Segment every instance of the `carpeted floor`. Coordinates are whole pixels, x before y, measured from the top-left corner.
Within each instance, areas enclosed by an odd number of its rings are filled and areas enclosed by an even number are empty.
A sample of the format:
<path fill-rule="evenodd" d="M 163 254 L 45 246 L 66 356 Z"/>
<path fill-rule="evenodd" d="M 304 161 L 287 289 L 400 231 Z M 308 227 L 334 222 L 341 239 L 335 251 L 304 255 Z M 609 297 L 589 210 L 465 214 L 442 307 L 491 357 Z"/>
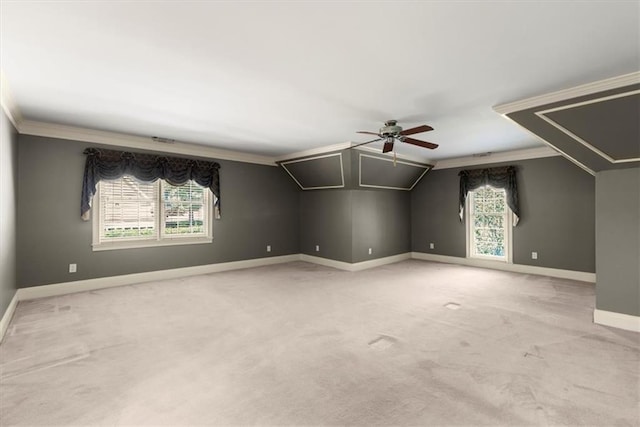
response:
<path fill-rule="evenodd" d="M 360 272 L 352 273 L 301 262 L 86 292 L 20 303 L 1 347 L 0 417 L 2 425 L 492 425 L 595 425 L 636 426 L 640 424 L 640 334 L 593 325 L 594 288 L 593 284 L 535 276 L 412 260 Z"/>

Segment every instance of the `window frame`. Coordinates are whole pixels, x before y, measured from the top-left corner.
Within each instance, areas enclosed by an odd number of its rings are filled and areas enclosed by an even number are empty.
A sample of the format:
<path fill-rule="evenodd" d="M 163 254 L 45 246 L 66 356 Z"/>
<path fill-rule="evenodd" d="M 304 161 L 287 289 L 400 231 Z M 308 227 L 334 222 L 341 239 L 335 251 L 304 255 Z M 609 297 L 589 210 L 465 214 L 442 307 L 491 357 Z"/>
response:
<path fill-rule="evenodd" d="M 125 249 L 181 245 L 204 244 L 208 244 L 213 242 L 213 224 L 215 205 L 215 197 L 208 188 L 205 188 L 204 195 L 205 199 L 203 205 L 207 206 L 205 215 L 206 221 L 204 225 L 206 230 L 202 235 L 195 236 L 165 233 L 165 202 L 163 194 L 163 185 L 167 182 L 158 178 L 153 184 L 158 186 L 157 191 L 157 198 L 156 202 L 158 214 L 154 216 L 155 225 L 157 229 L 157 234 L 155 238 L 137 238 L 115 241 L 100 241 L 100 232 L 102 225 L 100 196 L 102 179 L 96 187 L 96 192 L 93 197 L 92 210 L 92 251 L 99 251 Z M 121 179 L 125 176 L 118 178 Z"/>
<path fill-rule="evenodd" d="M 466 257 L 472 259 L 499 262 L 513 264 L 513 234 L 514 214 L 506 202 L 506 190 L 486 185 L 469 191 L 466 198 L 465 215 L 466 251 Z M 486 186 L 494 190 L 503 191 L 505 195 L 504 233 L 504 250 L 505 254 L 503 257 L 490 255 L 478 254 L 474 253 L 475 243 L 475 231 L 473 218 L 474 218 L 473 202 L 475 195 L 475 191 L 485 188 Z"/>

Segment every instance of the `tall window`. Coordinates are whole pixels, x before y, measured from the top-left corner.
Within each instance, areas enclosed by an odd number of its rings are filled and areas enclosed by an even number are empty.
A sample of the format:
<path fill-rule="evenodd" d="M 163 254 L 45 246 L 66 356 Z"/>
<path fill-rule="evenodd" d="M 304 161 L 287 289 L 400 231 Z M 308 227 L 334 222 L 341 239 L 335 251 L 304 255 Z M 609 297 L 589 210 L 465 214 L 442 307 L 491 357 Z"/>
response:
<path fill-rule="evenodd" d="M 468 205 L 466 209 L 467 243 L 467 256 L 469 257 L 511 262 L 511 223 L 511 212 L 507 205 L 505 191 L 501 189 L 496 189 L 486 186 L 469 192 L 467 200 Z"/>
<path fill-rule="evenodd" d="M 210 191 L 191 181 L 181 186 L 175 186 L 161 180 L 151 183 L 140 182 L 129 175 L 115 180 L 103 180 L 99 182 L 94 200 L 95 206 L 93 242 L 94 250 L 125 248 L 175 244 L 207 243 L 212 241 L 212 231 Z"/>

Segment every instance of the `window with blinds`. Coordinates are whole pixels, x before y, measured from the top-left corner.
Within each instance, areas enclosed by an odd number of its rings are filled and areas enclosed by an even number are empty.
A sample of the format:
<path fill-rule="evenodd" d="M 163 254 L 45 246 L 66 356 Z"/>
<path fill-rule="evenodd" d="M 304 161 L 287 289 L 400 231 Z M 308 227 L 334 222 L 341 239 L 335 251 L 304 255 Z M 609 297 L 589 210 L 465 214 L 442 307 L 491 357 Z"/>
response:
<path fill-rule="evenodd" d="M 125 176 L 116 180 L 103 180 L 99 182 L 94 202 L 94 213 L 94 232 L 93 245 L 95 250 L 150 246 L 171 244 L 206 243 L 212 241 L 210 190 L 191 181 L 181 186 L 175 186 L 161 180 L 151 183 L 141 182 L 130 176 Z"/>
<path fill-rule="evenodd" d="M 165 182 L 161 183 L 162 192 L 164 207 L 164 223 L 162 229 L 164 238 L 171 238 L 189 236 L 207 236 L 207 223 L 206 219 L 207 215 L 208 198 L 209 190 L 191 181 L 183 186 L 174 186 Z"/>

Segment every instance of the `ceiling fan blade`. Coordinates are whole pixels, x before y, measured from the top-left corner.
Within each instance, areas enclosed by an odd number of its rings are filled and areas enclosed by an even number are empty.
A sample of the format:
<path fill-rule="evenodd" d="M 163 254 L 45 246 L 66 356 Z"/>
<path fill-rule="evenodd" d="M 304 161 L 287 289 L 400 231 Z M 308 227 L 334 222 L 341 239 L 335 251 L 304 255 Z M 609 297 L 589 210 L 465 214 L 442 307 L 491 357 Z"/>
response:
<path fill-rule="evenodd" d="M 355 133 L 367 134 L 379 136 L 379 134 L 374 132 L 366 131 L 358 131 Z"/>
<path fill-rule="evenodd" d="M 432 143 L 423 141 L 422 141 L 407 137 L 407 138 L 402 139 L 403 142 L 407 143 L 426 148 L 433 149 L 437 148 L 440 145 Z"/>
<path fill-rule="evenodd" d="M 411 135 L 413 134 L 425 132 L 433 130 L 434 129 L 430 126 L 426 125 L 422 125 L 420 126 L 404 130 L 400 132 L 400 135 Z"/>
<path fill-rule="evenodd" d="M 350 147 L 348 148 L 351 149 L 352 149 L 356 147 L 364 145 L 378 141 L 382 139 L 383 138 L 379 138 L 365 142 L 354 145 Z"/>
<path fill-rule="evenodd" d="M 392 142 L 385 142 L 383 148 L 382 153 L 386 153 L 393 150 L 394 143 Z"/>

